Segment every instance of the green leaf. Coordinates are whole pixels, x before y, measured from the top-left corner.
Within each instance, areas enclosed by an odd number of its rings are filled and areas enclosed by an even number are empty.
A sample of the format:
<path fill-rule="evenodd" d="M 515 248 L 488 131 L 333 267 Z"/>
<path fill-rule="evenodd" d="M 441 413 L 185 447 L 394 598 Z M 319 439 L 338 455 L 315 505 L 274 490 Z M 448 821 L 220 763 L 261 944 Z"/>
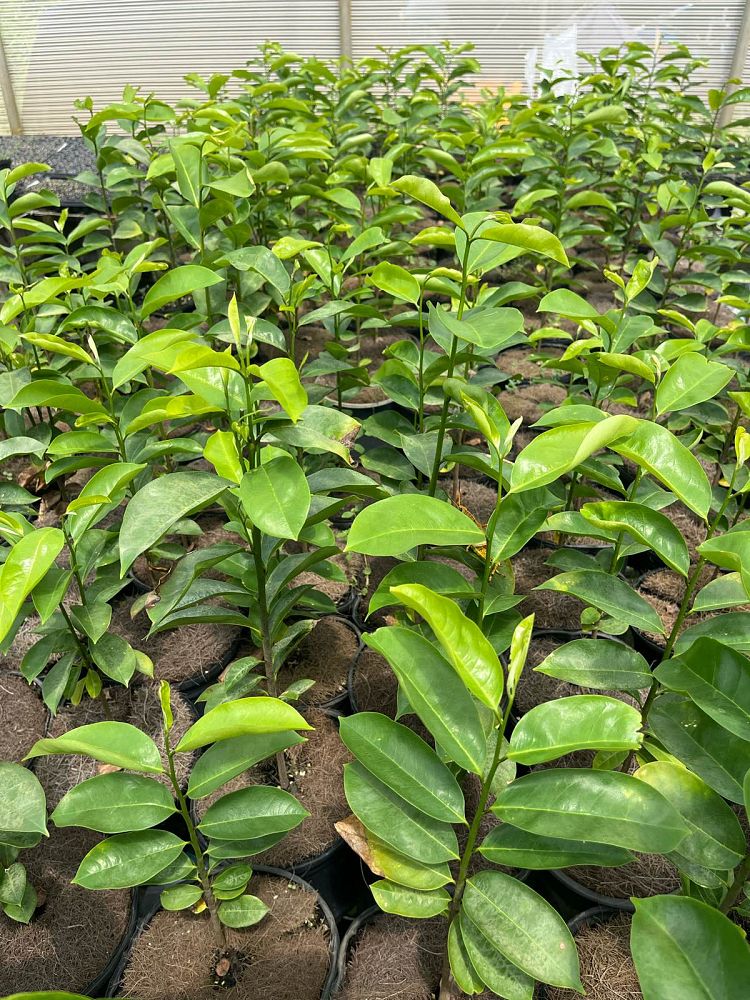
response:
<path fill-rule="evenodd" d="M 562 244 L 556 236 L 541 227 L 522 223 L 508 223 L 491 226 L 481 231 L 481 239 L 501 243 L 550 258 L 566 267 L 570 264 Z"/>
<path fill-rule="evenodd" d="M 448 953 L 451 971 L 454 979 L 463 993 L 470 995 L 478 994 L 484 991 L 485 985 L 474 968 L 465 945 L 461 928 L 461 918 L 459 912 L 450 923 L 448 938 Z"/>
<path fill-rule="evenodd" d="M 200 265 L 188 264 L 168 271 L 154 283 L 145 296 L 141 308 L 141 318 L 144 319 L 167 304 L 197 291 L 222 282 L 222 277 L 209 269 Z"/>
<path fill-rule="evenodd" d="M 397 564 L 381 581 L 371 599 L 368 608 L 368 614 L 372 614 L 381 608 L 397 604 L 397 600 L 390 592 L 391 587 L 406 583 L 421 583 L 438 593 L 456 597 L 469 596 L 475 593 L 475 588 L 459 571 L 448 565 L 431 560 Z"/>
<path fill-rule="evenodd" d="M 480 544 L 484 541 L 484 532 L 470 518 L 446 502 L 422 494 L 399 494 L 379 501 L 364 508 L 355 518 L 349 531 L 346 550 L 370 555 L 395 556 L 423 544 L 440 545 L 465 545 Z"/>
<path fill-rule="evenodd" d="M 2 792 L 0 799 L 0 843 L 7 842 L 3 836 L 7 833 L 28 835 L 30 834 L 47 835 L 46 816 L 46 804 L 44 790 L 35 775 L 28 769 L 19 764 L 0 760 L 0 785 Z"/>
<path fill-rule="evenodd" d="M 492 711 L 497 711 L 503 692 L 503 672 L 496 652 L 479 627 L 464 614 L 456 603 L 450 599 L 437 594 L 420 584 L 406 584 L 392 588 L 392 592 L 402 604 L 421 615 L 430 626 L 441 645 L 446 657 L 471 693 Z"/>
<path fill-rule="evenodd" d="M 546 519 L 549 505 L 552 501 L 551 494 L 543 488 L 505 495 L 501 500 L 496 518 L 492 543 L 492 559 L 493 565 L 510 558 L 521 550 L 543 525 Z"/>
<path fill-rule="evenodd" d="M 400 626 L 392 626 L 364 635 L 364 642 L 388 660 L 410 705 L 438 744 L 455 763 L 474 774 L 483 775 L 486 755 L 486 740 L 476 704 L 455 671 L 432 643 L 418 633 Z"/>
<path fill-rule="evenodd" d="M 414 889 L 425 891 L 439 888 L 453 881 L 448 864 L 426 865 L 400 853 L 365 830 L 369 852 L 368 866 L 377 874 L 381 874 L 390 881 Z M 337 823 L 337 828 L 341 832 L 341 825 Z"/>
<path fill-rule="evenodd" d="M 404 268 L 386 261 L 383 261 L 376 266 L 369 276 L 368 282 L 398 300 L 410 302 L 416 305 L 419 302 L 421 291 L 419 282 Z"/>
<path fill-rule="evenodd" d="M 130 770 L 148 773 L 164 773 L 158 748 L 152 739 L 133 725 L 119 722 L 99 722 L 73 729 L 57 738 L 44 738 L 34 744 L 25 759 L 29 759 L 50 754 L 81 754 L 103 763 L 110 764 Z"/>
<path fill-rule="evenodd" d="M 744 834 L 737 818 L 729 805 L 700 778 L 680 765 L 666 761 L 654 761 L 641 766 L 634 775 L 658 790 L 678 810 L 688 826 L 689 833 L 679 846 L 679 854 L 695 864 L 717 871 L 726 871 L 734 868 L 743 860 L 746 850 Z"/>
<path fill-rule="evenodd" d="M 465 916 L 493 947 L 529 976 L 540 981 L 582 992 L 576 948 L 571 935 L 562 917 L 535 891 L 511 876 L 498 872 L 485 871 L 475 875 L 467 881 L 462 902 L 462 922 Z M 467 941 L 470 957 L 473 949 Z"/>
<path fill-rule="evenodd" d="M 450 201 L 439 189 L 436 184 L 428 179 L 411 174 L 407 174 L 392 182 L 390 186 L 394 189 L 429 207 L 434 211 L 453 222 L 457 227 L 464 228 L 459 215 L 453 207 Z"/>
<path fill-rule="evenodd" d="M 280 538 L 297 539 L 306 521 L 310 507 L 311 495 L 305 474 L 295 460 L 288 456 L 281 456 L 261 465 L 245 474 L 240 485 L 239 495 L 244 510 L 251 522 L 267 535 Z"/>
<path fill-rule="evenodd" d="M 339 726 L 341 739 L 356 758 L 377 778 L 417 809 L 436 819 L 449 823 L 465 823 L 463 794 L 454 776 L 430 746 L 410 729 L 378 713 L 362 712 L 354 716 L 341 718 Z"/>
<path fill-rule="evenodd" d="M 193 906 L 201 900 L 203 896 L 203 891 L 201 887 L 197 885 L 184 884 L 168 888 L 162 891 L 160 895 L 160 902 L 163 909 L 169 911 L 177 911 L 188 908 Z"/>
<path fill-rule="evenodd" d="M 289 792 L 270 786 L 255 785 L 226 794 L 207 809 L 199 825 L 199 829 L 206 838 L 226 840 L 251 839 L 294 829 L 310 814 Z"/>
<path fill-rule="evenodd" d="M 303 742 L 304 738 L 291 730 L 271 733 L 244 735 L 223 740 L 202 753 L 191 770 L 187 792 L 189 797 L 195 800 L 205 797 L 242 772 L 279 752 Z"/>
<path fill-rule="evenodd" d="M 723 364 L 707 360 L 701 353 L 691 352 L 680 356 L 665 374 L 656 392 L 656 409 L 658 414 L 678 411 L 715 398 L 731 380 L 735 373 L 733 369 Z"/>
<path fill-rule="evenodd" d="M 511 491 L 519 492 L 540 487 L 553 482 L 582 463 L 597 451 L 630 434 L 637 425 L 636 419 L 629 416 L 612 416 L 599 421 L 571 424 L 553 428 L 537 436 L 520 453 L 514 463 L 511 478 Z"/>
<path fill-rule="evenodd" d="M 641 466 L 681 499 L 686 505 L 703 519 L 707 517 L 711 502 L 711 487 L 705 472 L 695 456 L 666 428 L 648 421 L 639 421 L 636 430 L 627 437 L 610 445 L 613 451 Z"/>
<path fill-rule="evenodd" d="M 649 726 L 653 734 L 666 749 L 705 781 L 712 789 L 731 801 L 738 803 L 743 802 L 742 785 L 745 775 L 750 768 L 750 744 L 736 738 L 689 700 L 667 693 L 656 698 L 649 715 Z"/>
<path fill-rule="evenodd" d="M 188 729 L 176 747 L 176 752 L 187 752 L 208 744 L 240 736 L 283 732 L 289 730 L 310 730 L 314 728 L 290 705 L 276 698 L 264 696 L 244 698 L 222 704 L 208 712 Z"/>
<path fill-rule="evenodd" d="M 63 532 L 57 528 L 48 527 L 32 531 L 22 537 L 11 549 L 0 569 L 0 594 L 2 598 L 0 605 L 0 642 L 7 636 L 27 597 L 42 579 L 55 562 L 65 543 Z"/>
<path fill-rule="evenodd" d="M 492 809 L 502 820 L 529 832 L 548 836 L 551 829 L 560 838 L 595 842 L 646 853 L 665 853 L 676 849 L 688 831 L 677 810 L 658 792 L 632 776 L 618 771 L 555 768 L 530 773 L 516 780 L 500 792 Z"/>
<path fill-rule="evenodd" d="M 511 962 L 506 956 L 498 951 L 494 944 L 469 918 L 465 911 L 461 911 L 458 916 L 461 938 L 466 948 L 467 957 L 476 974 L 493 993 L 508 1000 L 532 1000 L 535 987 L 534 980 L 528 976 Z"/>
<path fill-rule="evenodd" d="M 274 398 L 293 422 L 297 422 L 303 414 L 308 405 L 308 399 L 307 394 L 300 380 L 299 373 L 294 363 L 288 358 L 275 358 L 259 366 L 255 365 L 250 365 L 248 371 L 263 380 Z"/>
<path fill-rule="evenodd" d="M 171 473 L 150 481 L 135 493 L 125 510 L 120 531 L 119 540 L 121 575 L 125 573 L 139 555 L 146 551 L 164 536 L 176 522 L 191 515 L 216 500 L 233 483 L 210 473 L 193 471 Z"/>
<path fill-rule="evenodd" d="M 508 758 L 527 765 L 537 764 L 556 759 L 574 751 L 589 749 L 612 751 L 638 749 L 642 741 L 640 712 L 635 708 L 615 698 L 598 695 L 575 695 L 535 706 L 520 719 L 512 733 Z"/>
<path fill-rule="evenodd" d="M 169 147 L 174 163 L 178 188 L 182 197 L 196 208 L 201 208 L 201 189 L 202 153 L 201 148 L 188 141 L 182 140 L 170 140 Z"/>
<path fill-rule="evenodd" d="M 534 669 L 539 672 L 580 686 L 602 690 L 638 691 L 651 686 L 652 674 L 645 659 L 630 647 L 610 639 L 598 638 L 573 640 L 555 649 Z"/>
<path fill-rule="evenodd" d="M 108 838 L 96 844 L 83 859 L 73 880 L 74 884 L 93 890 L 130 888 L 139 885 L 152 878 L 175 860 L 182 851 L 186 843 L 167 830 L 146 830 L 137 832 L 127 833 Z"/>
<path fill-rule="evenodd" d="M 213 465 L 218 475 L 238 484 L 242 478 L 243 471 L 234 436 L 231 431 L 217 430 L 207 439 L 203 449 L 204 458 Z"/>
<path fill-rule="evenodd" d="M 608 531 L 625 532 L 654 551 L 665 564 L 683 576 L 687 576 L 690 565 L 690 558 L 686 543 L 680 531 L 667 516 L 643 504 L 626 501 L 607 501 L 583 504 L 581 508 L 582 516 L 595 527 L 604 529 Z"/>
<path fill-rule="evenodd" d="M 635 914 L 632 921 L 631 950 L 644 1000 L 739 1000 L 750 981 L 750 951 L 743 931 L 727 917 L 705 903 L 685 896 L 662 895 L 650 898 L 634 900 Z"/>
<path fill-rule="evenodd" d="M 750 741 L 750 660 L 737 651 L 709 637 L 698 639 L 678 657 L 664 662 L 657 667 L 655 675 L 659 683 L 670 690 L 687 695 L 709 716 L 721 726 L 745 741 Z"/>
<path fill-rule="evenodd" d="M 508 824 L 500 824 L 491 830 L 479 848 L 480 853 L 495 864 L 522 869 L 546 870 L 581 865 L 607 867 L 621 866 L 634 860 L 634 855 L 621 848 L 579 840 L 565 840 L 552 836 L 530 833 Z"/>
<path fill-rule="evenodd" d="M 750 612 L 726 612 L 697 623 L 684 631 L 678 639 L 675 645 L 675 651 L 677 655 L 682 655 L 695 641 L 704 636 L 712 638 L 735 649 L 750 653 Z"/>
<path fill-rule="evenodd" d="M 573 594 L 589 604 L 605 612 L 618 620 L 650 632 L 665 633 L 661 620 L 653 607 L 624 581 L 599 570 L 582 569 L 560 574 L 533 589 L 561 592 Z"/>
<path fill-rule="evenodd" d="M 256 896 L 246 894 L 232 900 L 223 901 L 219 904 L 218 913 L 221 923 L 231 928 L 243 928 L 251 926 L 260 922 L 268 911 L 268 906 Z"/>
<path fill-rule="evenodd" d="M 349 806 L 365 827 L 381 840 L 403 854 L 425 864 L 434 864 L 458 858 L 458 845 L 454 831 L 450 825 L 433 819 L 413 807 L 370 774 L 361 764 L 355 762 L 344 766 L 344 789 Z"/>
<path fill-rule="evenodd" d="M 119 772 L 95 776 L 72 788 L 62 799 L 52 814 L 52 819 L 57 827 L 78 826 L 104 833 L 120 833 L 147 829 L 160 823 L 176 811 L 172 796 L 166 786 L 150 778 Z"/>
<path fill-rule="evenodd" d="M 384 879 L 372 883 L 370 887 L 376 903 L 385 912 L 420 919 L 425 919 L 437 916 L 446 911 L 450 903 L 451 897 L 445 889 L 440 888 L 428 891 L 421 891 L 399 885 Z"/>
<path fill-rule="evenodd" d="M 599 312 L 578 294 L 570 290 L 560 288 L 543 295 L 536 312 L 548 312 L 555 313 L 570 319 L 586 319 L 597 320 L 601 318 Z"/>
<path fill-rule="evenodd" d="M 736 527 L 728 531 L 724 534 L 713 537 L 698 545 L 698 552 L 705 558 L 721 568 L 739 572 L 747 595 L 750 597 L 750 531 L 742 530 L 742 523 Z"/>

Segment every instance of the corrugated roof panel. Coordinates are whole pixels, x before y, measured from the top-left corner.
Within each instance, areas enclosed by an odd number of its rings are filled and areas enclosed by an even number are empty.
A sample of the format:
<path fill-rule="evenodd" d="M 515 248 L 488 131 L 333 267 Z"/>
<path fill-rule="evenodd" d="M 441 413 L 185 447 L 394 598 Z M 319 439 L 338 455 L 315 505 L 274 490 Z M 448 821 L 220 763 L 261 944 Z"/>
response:
<path fill-rule="evenodd" d="M 246 0 L 115 0 L 106 4 L 98 0 L 0 0 L 0 26 L 9 60 L 24 131 L 30 134 L 72 134 L 77 130 L 71 119 L 74 100 L 90 94 L 99 107 L 120 97 L 124 86 L 131 83 L 170 102 L 191 92 L 182 77 L 191 71 L 204 75 L 243 67 L 265 40 L 272 40 L 302 54 L 334 59 L 339 53 L 338 0 L 277 0 L 273 2 L 250 2 Z M 0 121 L 0 130 L 7 132 L 7 122 Z"/>
<path fill-rule="evenodd" d="M 352 0 L 353 52 L 355 59 L 374 54 L 378 45 L 396 48 L 402 45 L 429 42 L 470 40 L 477 46 L 474 54 L 483 66 L 482 78 L 497 84 L 526 86 L 526 57 L 535 47 L 541 60 L 544 49 L 570 55 L 577 50 L 594 52 L 605 46 L 636 39 L 652 45 L 658 29 L 663 40 L 684 42 L 696 55 L 710 59 L 711 65 L 699 82 L 716 85 L 726 78 L 737 36 L 744 0 L 692 0 L 652 0 L 621 0 L 617 3 L 574 0 L 387 0 Z"/>

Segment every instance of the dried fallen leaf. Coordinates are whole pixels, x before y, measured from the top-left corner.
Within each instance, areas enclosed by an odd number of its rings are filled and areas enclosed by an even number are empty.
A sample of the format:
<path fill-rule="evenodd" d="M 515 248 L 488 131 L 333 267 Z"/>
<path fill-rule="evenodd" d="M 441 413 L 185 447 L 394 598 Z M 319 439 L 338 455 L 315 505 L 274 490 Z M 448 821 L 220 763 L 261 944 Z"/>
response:
<path fill-rule="evenodd" d="M 345 819 L 335 823 L 335 828 L 342 838 L 366 864 L 374 874 L 385 877 L 386 873 L 374 862 L 367 836 L 367 832 L 363 825 L 355 815 L 351 814 Z"/>

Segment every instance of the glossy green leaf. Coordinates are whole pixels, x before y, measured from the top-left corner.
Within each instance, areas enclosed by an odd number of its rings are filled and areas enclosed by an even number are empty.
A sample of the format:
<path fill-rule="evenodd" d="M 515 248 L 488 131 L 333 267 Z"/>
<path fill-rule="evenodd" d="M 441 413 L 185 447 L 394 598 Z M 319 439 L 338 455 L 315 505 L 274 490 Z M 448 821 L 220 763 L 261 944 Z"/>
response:
<path fill-rule="evenodd" d="M 701 353 L 690 352 L 682 355 L 675 361 L 665 374 L 656 392 L 656 409 L 658 414 L 678 411 L 715 398 L 731 380 L 735 373 L 733 369 L 723 364 L 707 360 Z"/>
<path fill-rule="evenodd" d="M 459 912 L 451 922 L 448 935 L 448 954 L 452 976 L 464 994 L 473 995 L 478 994 L 484 991 L 485 985 L 474 968 L 465 945 L 461 928 L 461 917 Z"/>
<path fill-rule="evenodd" d="M 264 696 L 239 699 L 219 705 L 208 712 L 188 729 L 176 747 L 176 752 L 186 752 L 216 742 L 242 736 L 285 732 L 289 730 L 310 730 L 314 728 L 290 705 L 276 698 Z"/>
<path fill-rule="evenodd" d="M 416 562 L 398 563 L 380 582 L 372 597 L 368 606 L 368 615 L 378 610 L 399 603 L 390 591 L 390 587 L 408 583 L 421 583 L 438 593 L 459 598 L 464 595 L 475 594 L 475 588 L 460 572 L 449 565 L 432 560 L 425 560 Z"/>
<path fill-rule="evenodd" d="M 675 645 L 675 654 L 682 655 L 694 642 L 703 637 L 708 637 L 740 651 L 750 653 L 750 612 L 730 611 L 717 616 L 713 616 L 694 625 L 682 632 Z"/>
<path fill-rule="evenodd" d="M 527 252 L 532 252 L 551 259 L 567 267 L 569 262 L 562 244 L 555 235 L 539 226 L 535 226 L 523 223 L 507 223 L 491 226 L 482 230 L 481 239 L 501 243 L 518 248 Z"/>
<path fill-rule="evenodd" d="M 750 976 L 750 953 L 744 932 L 728 918 L 702 901 L 682 896 L 663 895 L 645 899 L 636 899 L 631 934 L 631 950 L 644 1000 L 738 1000 L 746 992 Z"/>
<path fill-rule="evenodd" d="M 148 773 L 163 773 L 163 768 L 158 748 L 150 737 L 131 724 L 118 722 L 101 722 L 78 727 L 56 738 L 45 738 L 36 742 L 24 759 L 29 759 L 50 754 L 81 754 L 101 762 L 130 770 Z"/>
<path fill-rule="evenodd" d="M 163 821 L 176 811 L 172 795 L 165 785 L 151 778 L 119 772 L 95 776 L 82 782 L 66 793 L 52 814 L 52 819 L 57 827 L 78 826 L 108 834 L 142 830 L 155 826 Z"/>
<path fill-rule="evenodd" d="M 218 475 L 235 483 L 239 483 L 243 475 L 243 470 L 234 435 L 229 431 L 217 430 L 207 439 L 203 449 L 204 458 L 213 465 Z"/>
<path fill-rule="evenodd" d="M 369 277 L 369 282 L 398 300 L 405 301 L 417 304 L 420 298 L 420 283 L 404 267 L 384 261 L 376 265 Z"/>
<path fill-rule="evenodd" d="M 558 314 L 571 319 L 584 319 L 597 320 L 601 318 L 599 312 L 583 298 L 572 290 L 560 288 L 550 292 L 543 296 L 537 309 L 538 312 L 549 312 Z"/>
<path fill-rule="evenodd" d="M 96 844 L 82 860 L 73 882 L 87 889 L 122 889 L 142 884 L 156 875 L 178 857 L 185 845 L 184 841 L 166 830 L 147 830 L 127 833 L 108 838 Z"/>
<path fill-rule="evenodd" d="M 207 809 L 199 825 L 201 832 L 208 838 L 219 840 L 251 839 L 294 829 L 310 814 L 288 791 L 270 786 L 255 785 L 226 794 Z"/>
<path fill-rule="evenodd" d="M 705 472 L 696 458 L 667 428 L 649 421 L 640 421 L 633 433 L 611 445 L 612 450 L 635 463 L 651 474 L 676 495 L 692 510 L 702 518 L 707 518 L 711 500 L 711 488 Z"/>
<path fill-rule="evenodd" d="M 433 865 L 426 865 L 402 854 L 369 832 L 365 831 L 370 855 L 368 866 L 377 874 L 383 875 L 388 881 L 414 889 L 425 891 L 437 889 L 452 882 L 451 872 L 447 862 Z"/>
<path fill-rule="evenodd" d="M 306 521 L 310 507 L 311 495 L 305 474 L 295 460 L 288 456 L 281 456 L 261 465 L 245 474 L 240 485 L 239 495 L 244 511 L 253 524 L 266 534 L 280 538 L 297 539 Z"/>
<path fill-rule="evenodd" d="M 582 504 L 581 511 L 582 516 L 595 527 L 603 528 L 608 531 L 625 532 L 637 541 L 646 545 L 668 566 L 683 576 L 687 576 L 690 566 L 690 558 L 686 542 L 676 525 L 664 514 L 651 508 L 644 504 L 627 501 L 607 501 Z"/>
<path fill-rule="evenodd" d="M 455 764 L 475 774 L 483 774 L 486 754 L 486 741 L 477 706 L 456 672 L 433 644 L 416 632 L 400 626 L 392 626 L 364 634 L 364 642 L 388 660 L 410 705 L 438 744 Z"/>
<path fill-rule="evenodd" d="M 750 531 L 742 530 L 742 523 L 736 527 L 722 535 L 715 535 L 698 546 L 699 553 L 710 562 L 721 568 L 739 572 L 747 595 L 750 601 Z"/>
<path fill-rule="evenodd" d="M 384 912 L 391 913 L 413 918 L 424 919 L 437 916 L 447 910 L 451 898 L 447 891 L 441 888 L 428 891 L 421 891 L 396 884 L 387 880 L 383 879 L 375 882 L 370 886 L 371 891 L 376 902 Z"/>
<path fill-rule="evenodd" d="M 378 713 L 362 712 L 350 717 L 342 717 L 339 727 L 342 740 L 355 757 L 379 780 L 417 809 L 436 819 L 449 823 L 465 822 L 463 794 L 454 776 L 429 745 L 410 729 Z"/>
<path fill-rule="evenodd" d="M 40 782 L 29 769 L 12 762 L 0 761 L 0 787 L 2 791 L 0 798 L 0 843 L 4 842 L 4 833 L 28 835 L 47 835 L 45 794 Z"/>
<path fill-rule="evenodd" d="M 562 838 L 600 843 L 646 853 L 665 853 L 676 849 L 688 831 L 677 810 L 656 790 L 628 774 L 617 771 L 554 768 L 527 774 L 510 784 L 497 797 L 492 810 L 504 821 L 532 833 L 549 835 L 551 829 Z"/>
<path fill-rule="evenodd" d="M 639 749 L 642 740 L 640 711 L 618 699 L 601 695 L 574 695 L 538 705 L 523 715 L 514 728 L 510 741 L 509 758 L 523 764 L 532 765 L 556 759 L 574 751 L 590 749 L 611 751 Z"/>
<path fill-rule="evenodd" d="M 218 913 L 221 923 L 232 928 L 242 928 L 252 926 L 260 922 L 268 911 L 268 907 L 260 898 L 247 894 L 234 899 L 221 902 L 218 908 Z"/>
<path fill-rule="evenodd" d="M 225 739 L 205 751 L 194 764 L 190 774 L 187 791 L 190 798 L 197 799 L 205 797 L 242 772 L 279 752 L 303 742 L 304 738 L 292 731 L 281 731 L 272 733 L 250 734 Z"/>
<path fill-rule="evenodd" d="M 203 890 L 199 885 L 182 884 L 163 890 L 160 895 L 160 902 L 163 909 L 169 911 L 179 911 L 193 906 L 201 900 L 203 896 Z"/>
<path fill-rule="evenodd" d="M 130 501 L 124 513 L 119 537 L 119 546 L 121 574 L 125 573 L 139 555 L 147 550 L 164 536 L 176 522 L 192 514 L 216 500 L 232 483 L 210 473 L 193 471 L 171 473 L 150 481 L 137 492 Z"/>
<path fill-rule="evenodd" d="M 167 271 L 149 290 L 144 298 L 141 308 L 141 318 L 144 319 L 171 302 L 191 294 L 196 291 L 219 283 L 223 280 L 221 276 L 203 266 L 192 264 L 188 264 Z"/>
<path fill-rule="evenodd" d="M 738 739 L 717 723 L 691 701 L 676 695 L 667 694 L 657 697 L 649 715 L 649 726 L 653 734 L 667 750 L 698 775 L 716 792 L 735 803 L 743 803 L 742 786 L 745 775 L 750 768 L 750 743 Z"/>
<path fill-rule="evenodd" d="M 461 218 L 453 207 L 450 201 L 439 189 L 435 183 L 426 178 L 411 174 L 407 174 L 392 182 L 390 186 L 395 190 L 400 192 L 427 206 L 460 227 L 462 226 Z"/>
<path fill-rule="evenodd" d="M 708 716 L 742 740 L 750 741 L 750 660 L 737 651 L 709 637 L 699 639 L 678 657 L 664 662 L 657 667 L 655 675 L 660 684 L 672 691 L 688 695 Z"/>
<path fill-rule="evenodd" d="M 462 902 L 462 921 L 465 916 L 493 947 L 529 976 L 546 983 L 582 991 L 576 947 L 564 921 L 549 903 L 528 886 L 509 875 L 498 872 L 483 871 L 473 876 L 467 881 Z M 471 946 L 467 941 L 469 956 L 473 954 Z"/>
<path fill-rule="evenodd" d="M 614 640 L 603 638 L 573 640 L 555 649 L 534 669 L 539 672 L 580 686 L 602 690 L 638 691 L 651 686 L 652 674 L 645 659 L 632 648 Z"/>
<path fill-rule="evenodd" d="M 450 599 L 437 594 L 420 584 L 404 584 L 391 590 L 402 604 L 421 615 L 429 625 L 442 647 L 444 654 L 471 693 L 493 711 L 497 711 L 503 692 L 503 672 L 496 652 L 479 627 L 464 614 L 456 603 Z"/>
<path fill-rule="evenodd" d="M 354 519 L 347 538 L 347 550 L 375 556 L 396 556 L 423 544 L 446 546 L 481 544 L 484 540 L 484 532 L 471 519 L 456 508 L 441 500 L 421 494 L 398 494 L 379 501 L 364 508 Z"/>
<path fill-rule="evenodd" d="M 513 465 L 511 477 L 511 491 L 518 492 L 535 489 L 555 481 L 578 466 L 597 451 L 632 433 L 637 425 L 635 418 L 628 416 L 612 416 L 600 421 L 571 424 L 553 428 L 537 436 L 521 451 Z"/>
<path fill-rule="evenodd" d="M 455 833 L 450 825 L 433 819 L 413 807 L 370 774 L 363 766 L 356 762 L 344 766 L 344 789 L 350 808 L 368 830 L 399 852 L 426 864 L 433 864 L 458 858 L 458 846 Z"/>
<path fill-rule="evenodd" d="M 559 574 L 534 589 L 573 594 L 589 604 L 605 612 L 618 620 L 648 631 L 664 634 L 665 630 L 657 613 L 651 605 L 637 593 L 625 581 L 598 570 L 581 569 Z"/>
<path fill-rule="evenodd" d="M 275 358 L 259 366 L 251 365 L 248 371 L 264 381 L 273 398 L 278 402 L 287 415 L 295 425 L 302 416 L 308 405 L 308 397 L 305 389 L 300 380 L 299 373 L 294 362 L 287 358 Z"/>
<path fill-rule="evenodd" d="M 22 537 L 11 549 L 0 569 L 0 642 L 4 639 L 10 630 L 26 599 L 34 588 L 43 578 L 55 561 L 65 543 L 63 532 L 59 528 L 46 527 L 30 532 Z"/>
<path fill-rule="evenodd" d="M 634 855 L 622 848 L 580 840 L 568 840 L 529 832 L 507 824 L 500 824 L 492 829 L 479 848 L 480 853 L 495 864 L 521 869 L 547 870 L 581 865 L 607 867 L 617 867 L 634 860 Z"/>
<path fill-rule="evenodd" d="M 728 804 L 699 777 L 680 765 L 666 761 L 653 761 L 640 767 L 635 776 L 660 791 L 663 796 L 675 806 L 687 824 L 689 832 L 679 846 L 679 854 L 696 864 L 717 871 L 724 871 L 735 868 L 744 857 L 746 849 L 744 834 L 737 818 Z"/>
<path fill-rule="evenodd" d="M 465 911 L 461 911 L 459 915 L 461 935 L 470 964 L 483 983 L 495 994 L 508 1000 L 532 1000 L 535 989 L 534 980 L 528 976 L 496 948 L 493 941 L 486 936 L 469 918 Z"/>

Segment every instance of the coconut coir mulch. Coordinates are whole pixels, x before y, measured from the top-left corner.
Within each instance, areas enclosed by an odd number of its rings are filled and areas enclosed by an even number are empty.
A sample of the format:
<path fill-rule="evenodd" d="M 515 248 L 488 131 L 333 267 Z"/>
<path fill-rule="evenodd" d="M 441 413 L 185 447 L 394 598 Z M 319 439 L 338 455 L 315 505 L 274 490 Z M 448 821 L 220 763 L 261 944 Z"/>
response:
<path fill-rule="evenodd" d="M 83 991 L 104 968 L 118 945 L 128 925 L 130 910 L 130 891 L 92 891 L 73 885 L 71 881 L 82 859 L 101 837 L 90 831 L 78 829 L 53 829 L 51 837 L 32 850 L 23 852 L 22 859 L 41 903 L 30 923 L 26 925 L 13 922 L 0 914 L 0 994 L 42 990 L 66 990 Z"/>
<path fill-rule="evenodd" d="M 603 923 L 586 925 L 575 935 L 580 960 L 581 976 L 587 1000 L 643 1000 L 629 946 L 631 916 L 618 915 Z M 570 990 L 553 987 L 547 987 L 537 991 L 538 1000 L 579 1000 L 580 994 Z"/>
<path fill-rule="evenodd" d="M 315 685 L 304 694 L 303 701 L 309 705 L 323 705 L 342 695 L 346 690 L 349 670 L 359 648 L 359 638 L 354 628 L 342 618 L 328 616 L 319 620 L 311 631 L 300 643 L 279 671 L 277 684 L 280 691 L 298 680 L 307 679 L 315 681 Z"/>
<path fill-rule="evenodd" d="M 0 674 L 0 760 L 7 761 L 20 762 L 34 743 L 45 735 L 47 720 L 47 712 L 36 689 L 30 686 L 24 678 L 13 674 Z"/>
<path fill-rule="evenodd" d="M 260 873 L 251 878 L 248 891 L 262 899 L 270 910 L 259 924 L 243 930 L 227 930 L 228 945 L 241 953 L 242 959 L 236 970 L 238 977 L 236 985 L 220 990 L 223 1000 L 319 1000 L 330 965 L 329 930 L 317 905 L 317 896 L 297 884 L 278 877 Z M 210 976 L 217 949 L 207 918 L 187 912 L 160 911 L 134 943 L 119 995 L 140 1000 L 215 1000 L 219 994 L 212 984 Z"/>

